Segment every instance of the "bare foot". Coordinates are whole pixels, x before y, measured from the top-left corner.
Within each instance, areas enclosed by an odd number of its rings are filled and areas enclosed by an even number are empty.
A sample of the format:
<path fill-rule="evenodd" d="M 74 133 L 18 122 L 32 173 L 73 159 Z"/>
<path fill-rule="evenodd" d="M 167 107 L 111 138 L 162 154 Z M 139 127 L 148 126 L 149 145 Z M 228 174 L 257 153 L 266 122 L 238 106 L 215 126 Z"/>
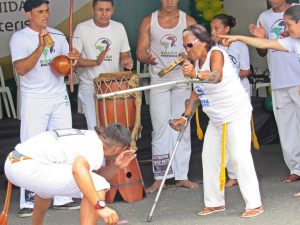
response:
<path fill-rule="evenodd" d="M 293 195 L 296 197 L 300 197 L 300 192 L 296 193 Z"/>
<path fill-rule="evenodd" d="M 225 187 L 226 188 L 228 188 L 234 186 L 238 184 L 237 179 L 230 179 L 226 182 Z"/>
<path fill-rule="evenodd" d="M 148 193 L 152 193 L 156 192 L 159 188 L 161 184 L 162 181 L 160 180 L 155 180 L 152 185 L 145 190 L 147 194 Z M 167 186 L 164 184 L 163 188 L 164 188 Z"/>
<path fill-rule="evenodd" d="M 294 182 L 298 180 L 300 180 L 300 176 L 296 174 L 292 174 L 286 178 L 283 182 L 286 183 L 290 183 Z"/>
<path fill-rule="evenodd" d="M 176 183 L 176 187 L 185 187 L 189 188 L 194 189 L 198 188 L 200 186 L 196 183 L 192 182 L 188 180 L 180 180 Z"/>

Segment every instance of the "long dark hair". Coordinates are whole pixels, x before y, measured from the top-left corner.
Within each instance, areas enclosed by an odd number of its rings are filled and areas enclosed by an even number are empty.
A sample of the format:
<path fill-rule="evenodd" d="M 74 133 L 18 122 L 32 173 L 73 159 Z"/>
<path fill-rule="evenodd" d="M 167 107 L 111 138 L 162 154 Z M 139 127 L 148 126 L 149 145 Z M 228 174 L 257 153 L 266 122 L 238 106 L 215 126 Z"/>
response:
<path fill-rule="evenodd" d="M 183 30 L 183 36 L 184 36 L 189 33 L 191 33 L 199 40 L 206 43 L 206 48 L 208 52 L 215 44 L 212 38 L 210 33 L 208 33 L 205 27 L 199 24 L 194 24 Z"/>

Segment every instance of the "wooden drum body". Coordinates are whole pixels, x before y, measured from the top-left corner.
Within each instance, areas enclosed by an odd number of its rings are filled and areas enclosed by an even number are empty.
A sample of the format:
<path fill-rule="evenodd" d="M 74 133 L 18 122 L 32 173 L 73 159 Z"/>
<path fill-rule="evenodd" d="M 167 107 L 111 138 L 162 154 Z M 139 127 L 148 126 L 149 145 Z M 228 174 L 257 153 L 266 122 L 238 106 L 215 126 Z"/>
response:
<path fill-rule="evenodd" d="M 139 91 L 130 94 L 120 95 L 109 98 L 96 100 L 97 125 L 104 128 L 111 123 L 119 123 L 124 125 L 131 131 L 132 137 L 131 148 L 136 149 L 136 141 L 139 135 L 140 127 L 140 119 L 141 99 Z M 133 160 L 129 165 L 118 173 L 110 182 L 111 188 L 106 195 L 106 200 L 109 204 L 113 202 L 118 191 L 125 202 L 133 202 L 142 200 L 145 194 L 144 189 L 144 185 L 137 160 Z M 96 78 L 94 79 L 95 91 L 96 94 L 104 94 L 122 90 L 126 90 L 130 88 L 134 88 L 138 86 L 138 76 L 132 74 L 132 72 L 120 72 L 116 73 L 105 73 L 101 74 Z M 107 166 L 112 162 L 106 161 Z"/>

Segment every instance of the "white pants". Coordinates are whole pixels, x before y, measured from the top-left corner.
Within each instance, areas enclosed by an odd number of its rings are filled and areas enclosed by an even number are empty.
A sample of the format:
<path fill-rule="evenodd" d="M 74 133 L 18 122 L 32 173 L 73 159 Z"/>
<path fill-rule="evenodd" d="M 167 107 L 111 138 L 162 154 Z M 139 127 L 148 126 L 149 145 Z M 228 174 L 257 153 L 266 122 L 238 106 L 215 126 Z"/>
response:
<path fill-rule="evenodd" d="M 300 176 L 300 96 L 298 92 L 299 86 L 277 89 L 272 91 L 272 98 L 273 110 L 275 117 L 278 129 L 280 140 L 282 150 L 285 162 L 290 171 L 291 174 L 296 174 Z"/>
<path fill-rule="evenodd" d="M 250 209 L 258 207 L 262 205 L 260 195 L 259 186 L 256 174 L 250 149 L 251 144 L 250 112 L 249 115 L 227 124 L 226 150 L 228 158 L 232 161 L 233 171 L 236 175 L 239 185 L 240 190 L 244 199 L 246 205 L 246 209 Z M 205 135 L 202 155 L 203 173 L 204 197 L 205 207 L 216 207 L 225 205 L 225 201 L 224 190 L 220 192 L 220 179 L 221 157 L 222 135 L 222 125 L 216 126 L 209 122 Z"/>
<path fill-rule="evenodd" d="M 88 91 L 90 90 L 86 91 L 79 90 L 78 95 L 81 101 L 84 114 L 86 118 L 88 130 L 94 130 L 95 126 L 97 125 L 96 118 L 95 98 L 94 90 Z"/>
<path fill-rule="evenodd" d="M 72 127 L 71 109 L 68 95 L 65 93 L 61 95 L 54 98 L 35 98 L 21 95 L 21 131 L 20 129 L 21 143 L 28 139 L 43 132 L 47 130 L 70 128 Z M 33 198 L 34 194 L 27 191 L 23 188 L 21 188 L 20 199 L 20 208 L 33 208 Z M 54 197 L 54 205 L 62 205 L 72 201 L 72 199 L 68 197 Z"/>
<path fill-rule="evenodd" d="M 81 198 L 82 194 L 75 181 L 72 172 L 72 165 L 62 164 L 57 163 L 55 164 L 47 164 L 38 162 L 32 159 L 11 163 L 8 158 L 5 163 L 5 173 L 9 181 L 11 181 L 14 185 L 18 186 L 22 186 L 28 190 L 32 191 L 42 198 L 49 199 L 55 196 L 60 195 L 77 198 Z M 96 190 L 98 191 L 111 188 L 110 187 L 109 183 L 102 177 L 95 173 L 90 172 Z"/>
<path fill-rule="evenodd" d="M 231 161 L 230 158 L 227 162 L 226 169 L 227 169 L 228 177 L 231 179 L 236 179 L 236 176 L 233 171 L 233 166 Z M 246 85 L 248 86 L 243 85 L 243 86 L 249 97 L 251 103 L 251 92 L 250 85 Z M 246 79 L 248 78 L 243 78 Z M 251 127 L 251 122 L 250 125 Z"/>
<path fill-rule="evenodd" d="M 156 180 L 161 180 L 163 177 L 178 137 L 178 132 L 173 130 L 169 125 L 168 121 L 171 119 L 179 118 L 185 109 L 185 100 L 190 98 L 191 90 L 187 84 L 178 85 L 168 86 L 152 89 L 150 91 L 150 112 L 153 130 L 152 135 L 152 154 L 154 178 Z M 188 126 L 180 143 L 167 178 L 175 177 L 176 180 L 187 180 L 191 150 L 190 133 L 190 126 Z"/>

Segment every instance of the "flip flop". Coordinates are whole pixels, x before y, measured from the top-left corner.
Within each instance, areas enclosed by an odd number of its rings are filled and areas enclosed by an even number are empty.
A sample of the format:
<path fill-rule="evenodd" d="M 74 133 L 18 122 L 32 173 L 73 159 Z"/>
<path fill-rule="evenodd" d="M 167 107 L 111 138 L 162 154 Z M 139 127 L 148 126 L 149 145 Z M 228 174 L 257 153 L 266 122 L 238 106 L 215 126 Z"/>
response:
<path fill-rule="evenodd" d="M 300 197 L 300 192 L 296 193 L 295 192 L 294 197 Z"/>
<path fill-rule="evenodd" d="M 257 208 L 252 209 L 248 209 L 244 211 L 246 212 L 242 213 L 241 217 L 244 218 L 249 218 L 257 216 L 263 213 L 264 211 L 263 207 L 262 206 Z"/>
<path fill-rule="evenodd" d="M 217 212 L 221 212 L 225 211 L 225 206 L 221 206 L 219 207 L 206 207 L 199 212 L 198 215 L 200 216 L 204 216 L 212 214 Z"/>

